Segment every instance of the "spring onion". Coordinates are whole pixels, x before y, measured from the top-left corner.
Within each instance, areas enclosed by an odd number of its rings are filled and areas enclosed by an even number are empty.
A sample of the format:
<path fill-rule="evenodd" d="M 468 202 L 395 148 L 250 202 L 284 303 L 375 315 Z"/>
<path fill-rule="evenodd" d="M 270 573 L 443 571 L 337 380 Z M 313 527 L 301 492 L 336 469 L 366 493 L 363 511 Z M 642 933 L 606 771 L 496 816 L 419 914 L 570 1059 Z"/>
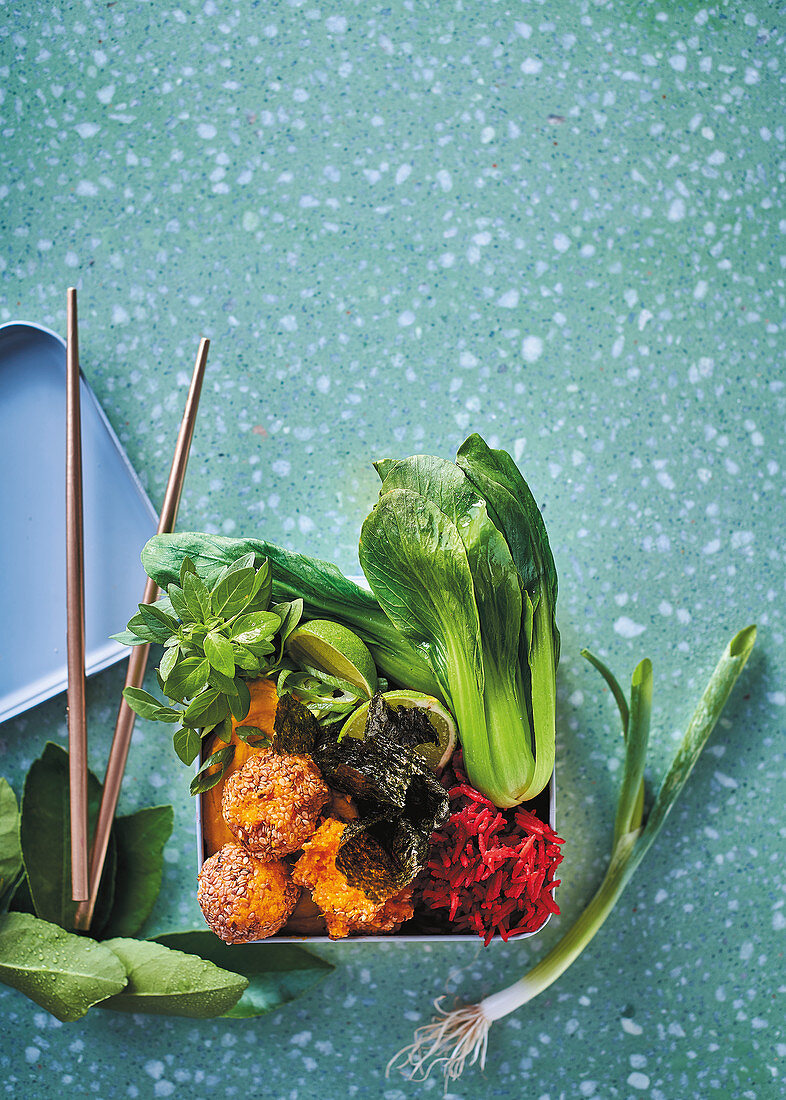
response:
<path fill-rule="evenodd" d="M 730 693 L 751 652 L 756 636 L 756 626 L 748 626 L 734 637 L 724 651 L 695 710 L 651 808 L 645 818 L 643 796 L 643 774 L 649 730 L 652 695 L 652 668 L 648 659 L 641 662 L 633 673 L 630 706 L 610 671 L 594 655 L 583 652 L 605 678 L 619 707 L 625 739 L 625 760 L 617 807 L 610 862 L 605 877 L 585 910 L 550 952 L 530 971 L 506 989 L 486 997 L 477 1004 L 446 1011 L 441 997 L 435 1003 L 437 1018 L 416 1030 L 413 1043 L 398 1052 L 388 1064 L 387 1072 L 396 1067 L 412 1079 L 425 1079 L 436 1065 L 441 1065 L 446 1083 L 459 1077 L 467 1063 L 485 1065 L 490 1025 L 527 1003 L 554 983 L 589 944 L 606 920 L 658 833 L 680 793 L 724 707 Z"/>

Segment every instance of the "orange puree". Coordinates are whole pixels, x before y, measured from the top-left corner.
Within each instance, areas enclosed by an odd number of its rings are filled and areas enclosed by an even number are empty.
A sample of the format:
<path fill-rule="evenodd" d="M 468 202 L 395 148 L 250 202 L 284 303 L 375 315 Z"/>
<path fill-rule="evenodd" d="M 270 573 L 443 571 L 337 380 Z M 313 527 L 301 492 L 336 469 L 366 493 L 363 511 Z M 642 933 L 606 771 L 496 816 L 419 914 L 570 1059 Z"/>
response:
<path fill-rule="evenodd" d="M 235 752 L 224 776 L 224 780 L 202 795 L 202 822 L 205 858 L 211 856 L 227 843 L 236 843 L 235 838 L 224 821 L 221 810 L 221 803 L 224 783 L 229 776 L 240 769 L 257 750 L 236 738 L 235 730 L 238 725 L 257 727 L 272 738 L 274 730 L 274 721 L 278 697 L 274 683 L 270 679 L 254 680 L 248 684 L 251 696 L 249 713 L 242 722 L 232 721 L 232 733 L 230 744 L 235 745 Z M 213 734 L 206 739 L 204 754 L 205 758 L 225 745 Z"/>

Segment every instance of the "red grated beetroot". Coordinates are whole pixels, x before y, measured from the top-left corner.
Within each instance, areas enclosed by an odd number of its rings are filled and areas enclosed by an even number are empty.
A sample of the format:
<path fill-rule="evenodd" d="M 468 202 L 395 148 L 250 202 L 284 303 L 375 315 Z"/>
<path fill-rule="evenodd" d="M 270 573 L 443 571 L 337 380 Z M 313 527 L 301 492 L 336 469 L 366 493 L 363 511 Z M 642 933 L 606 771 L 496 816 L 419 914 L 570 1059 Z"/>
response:
<path fill-rule="evenodd" d="M 442 780 L 448 789 L 452 812 L 444 827 L 432 835 L 429 859 L 419 883 L 422 902 L 433 911 L 446 911 L 456 931 L 472 931 L 481 936 L 487 946 L 496 933 L 505 941 L 514 936 L 538 930 L 551 913 L 560 913 L 552 893 L 559 884 L 553 874 L 563 858 L 559 847 L 565 841 L 534 814 L 522 806 L 506 811 L 499 810 L 486 798 L 471 787 L 462 769 L 462 755 L 457 751 L 451 763 L 452 774 Z"/>

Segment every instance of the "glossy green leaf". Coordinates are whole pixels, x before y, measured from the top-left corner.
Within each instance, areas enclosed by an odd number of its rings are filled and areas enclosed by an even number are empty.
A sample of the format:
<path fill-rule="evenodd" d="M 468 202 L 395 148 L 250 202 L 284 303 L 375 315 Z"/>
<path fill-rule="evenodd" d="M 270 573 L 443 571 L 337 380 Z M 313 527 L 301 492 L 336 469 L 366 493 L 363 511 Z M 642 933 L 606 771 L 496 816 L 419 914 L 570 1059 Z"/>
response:
<path fill-rule="evenodd" d="M 158 669 L 162 682 L 165 683 L 181 656 L 180 646 L 175 644 L 165 650 L 159 665 Z"/>
<path fill-rule="evenodd" d="M 230 705 L 232 701 L 232 697 L 237 697 L 238 693 L 238 689 L 237 685 L 240 678 L 236 676 L 228 676 L 211 666 L 208 675 L 208 683 L 211 687 L 215 688 L 228 697 Z"/>
<path fill-rule="evenodd" d="M 246 644 L 265 639 L 271 639 L 282 625 L 282 621 L 278 614 L 268 611 L 259 611 L 239 616 L 233 624 L 230 633 L 231 640 Z"/>
<path fill-rule="evenodd" d="M 182 702 L 200 694 L 208 684 L 210 665 L 208 660 L 201 656 L 189 656 L 180 660 L 174 667 L 165 681 L 165 689 L 167 696 Z"/>
<path fill-rule="evenodd" d="M 233 678 L 235 673 L 235 664 L 231 642 L 218 631 L 209 631 L 206 637 L 204 647 L 206 656 L 212 667 L 229 678 Z"/>
<path fill-rule="evenodd" d="M 205 1018 L 223 1015 L 234 1006 L 248 985 L 247 979 L 232 971 L 225 970 L 195 955 L 170 948 L 160 943 L 123 938 L 114 938 L 104 942 L 103 946 L 115 954 L 127 973 L 127 984 L 121 992 L 102 1003 L 102 1007 L 117 1011 Z"/>
<path fill-rule="evenodd" d="M 268 747 L 271 743 L 270 736 L 263 731 L 258 727 L 247 725 L 241 725 L 236 727 L 234 732 L 240 741 L 252 747 Z"/>
<path fill-rule="evenodd" d="M 123 689 L 123 696 L 131 709 L 142 718 L 172 723 L 180 721 L 182 716 L 182 712 L 173 708 L 165 706 L 158 700 L 143 689 L 131 686 Z"/>
<path fill-rule="evenodd" d="M 327 976 L 333 968 L 331 963 L 297 946 L 284 944 L 244 945 L 241 949 L 225 944 L 208 930 L 163 935 L 156 938 L 156 942 L 194 954 L 227 970 L 234 971 L 247 979 L 248 985 L 237 1003 L 223 1014 L 235 1018 L 248 1018 L 265 1014 L 298 997 Z"/>
<path fill-rule="evenodd" d="M 110 639 L 127 646 L 136 646 L 149 643 L 153 639 L 142 637 L 128 628 L 115 634 L 110 635 Z M 131 622 L 135 621 L 132 618 Z"/>
<path fill-rule="evenodd" d="M 173 734 L 173 746 L 179 759 L 189 767 L 199 755 L 202 740 L 200 734 L 195 728 L 181 727 Z"/>
<path fill-rule="evenodd" d="M 195 621 L 203 623 L 211 611 L 210 594 L 206 585 L 200 576 L 192 572 L 186 572 L 182 583 L 185 601 Z"/>
<path fill-rule="evenodd" d="M 167 592 L 175 612 L 184 623 L 193 622 L 193 617 L 189 608 L 182 588 L 179 585 L 171 584 L 167 588 Z"/>
<path fill-rule="evenodd" d="M 4 895 L 6 891 L 16 880 L 22 868 L 22 853 L 19 833 L 20 819 L 19 805 L 15 793 L 6 779 L 0 777 L 0 896 Z"/>
<path fill-rule="evenodd" d="M 113 828 L 117 854 L 114 901 L 107 923 L 102 931 L 103 937 L 134 936 L 150 915 L 160 889 L 163 868 L 164 848 L 171 834 L 174 820 L 174 812 L 171 804 L 144 808 L 131 814 L 116 817 Z"/>
<path fill-rule="evenodd" d="M 170 636 L 168 631 L 167 631 L 157 623 L 153 628 L 149 625 L 141 614 L 137 614 L 130 619 L 128 623 L 128 630 L 133 636 L 142 641 L 149 643 L 161 644 Z M 117 634 L 116 639 L 123 641 L 123 636 Z"/>
<path fill-rule="evenodd" d="M 227 619 L 238 613 L 245 607 L 252 595 L 255 579 L 255 571 L 251 568 L 240 568 L 226 574 L 218 580 L 210 595 L 212 614 Z"/>
<path fill-rule="evenodd" d="M 176 578 L 180 588 L 184 589 L 185 580 L 186 574 L 195 574 L 197 571 L 194 563 L 190 556 L 185 555 L 179 563 L 178 571 L 174 579 Z M 162 584 L 158 586 L 166 589 L 166 585 Z"/>
<path fill-rule="evenodd" d="M 194 795 L 204 793 L 218 784 L 225 774 L 226 768 L 235 755 L 235 745 L 229 745 L 211 754 L 202 764 L 190 785 L 190 793 Z"/>
<path fill-rule="evenodd" d="M 239 677 L 234 680 L 236 694 L 229 694 L 228 698 L 230 709 L 234 718 L 238 721 L 243 721 L 249 712 L 251 701 L 250 691 L 246 682 Z"/>
<path fill-rule="evenodd" d="M 182 716 L 183 724 L 196 728 L 214 725 L 225 717 L 229 710 L 227 698 L 217 689 L 208 687 L 191 701 Z"/>
<path fill-rule="evenodd" d="M 22 852 L 31 895 L 37 916 L 66 928 L 73 928 L 76 904 L 71 898 L 70 817 L 68 753 L 59 745 L 48 742 L 40 758 L 33 762 L 26 777 L 22 799 L 20 833 Z M 116 854 L 114 838 L 110 836 L 108 851 L 94 915 L 92 928 L 99 931 L 107 919 L 111 907 L 114 888 Z M 93 772 L 88 772 L 88 825 L 91 836 L 97 819 L 102 790 L 101 784 Z"/>
<path fill-rule="evenodd" d="M 8 913 L 0 917 L 0 980 L 19 991 L 62 1021 L 79 1020 L 93 1005 L 121 992 L 126 983 L 126 968 L 113 951 L 92 939 L 67 932 L 52 923 L 24 913 Z"/>
<path fill-rule="evenodd" d="M 158 642 L 162 643 L 177 632 L 178 624 L 176 620 L 155 605 L 139 604 L 139 615 Z"/>

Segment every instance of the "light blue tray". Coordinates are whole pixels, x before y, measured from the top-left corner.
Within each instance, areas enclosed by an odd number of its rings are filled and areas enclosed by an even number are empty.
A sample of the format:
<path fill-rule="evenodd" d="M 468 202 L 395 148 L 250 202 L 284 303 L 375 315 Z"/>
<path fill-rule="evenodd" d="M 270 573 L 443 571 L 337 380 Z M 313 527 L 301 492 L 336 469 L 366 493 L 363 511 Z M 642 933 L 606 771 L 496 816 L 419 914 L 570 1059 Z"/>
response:
<path fill-rule="evenodd" d="M 12 322 L 0 326 L 0 515 L 3 521 L 0 542 L 1 600 L 0 619 L 0 721 L 4 721 L 66 688 L 65 425 L 65 342 L 56 334 L 36 324 Z M 85 595 L 86 669 L 90 675 L 129 655 L 128 648 L 108 639 L 123 628 L 141 600 L 146 579 L 139 559 L 143 543 L 156 531 L 157 515 L 89 386 L 82 377 L 81 388 Z"/>

